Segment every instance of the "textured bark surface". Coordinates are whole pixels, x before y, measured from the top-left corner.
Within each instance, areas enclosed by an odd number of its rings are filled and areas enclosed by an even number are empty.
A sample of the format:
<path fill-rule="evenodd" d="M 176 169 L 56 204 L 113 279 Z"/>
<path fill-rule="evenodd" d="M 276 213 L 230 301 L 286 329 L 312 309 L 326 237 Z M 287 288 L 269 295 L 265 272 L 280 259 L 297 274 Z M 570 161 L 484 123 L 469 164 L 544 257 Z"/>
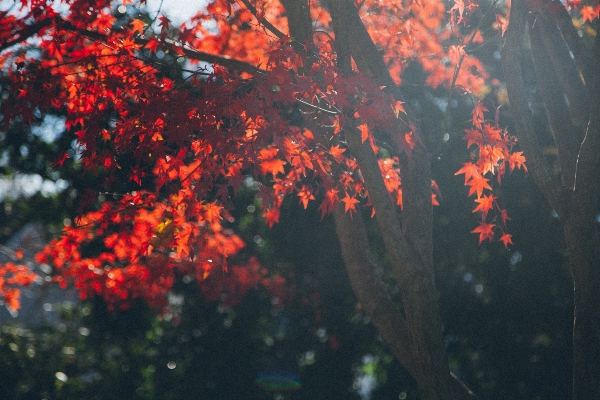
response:
<path fill-rule="evenodd" d="M 362 309 L 370 319 L 392 353 L 412 376 L 415 376 L 415 366 L 410 346 L 408 327 L 400 311 L 387 294 L 379 276 L 369 248 L 369 243 L 362 216 L 358 214 L 351 216 L 343 211 L 343 205 L 334 211 L 336 230 L 349 280 Z M 478 397 L 453 374 L 451 381 L 456 398 L 460 400 L 474 400 Z"/>

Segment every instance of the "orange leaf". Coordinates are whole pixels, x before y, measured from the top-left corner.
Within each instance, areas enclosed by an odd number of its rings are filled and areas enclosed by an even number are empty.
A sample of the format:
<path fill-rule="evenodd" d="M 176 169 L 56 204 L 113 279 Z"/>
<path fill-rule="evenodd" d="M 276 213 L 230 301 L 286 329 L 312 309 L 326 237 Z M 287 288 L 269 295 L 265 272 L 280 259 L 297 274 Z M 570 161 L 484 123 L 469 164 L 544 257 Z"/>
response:
<path fill-rule="evenodd" d="M 414 137 L 413 136 L 413 132 L 411 131 L 412 132 L 405 133 L 404 136 L 406 142 L 411 150 L 414 149 L 415 145 Z"/>
<path fill-rule="evenodd" d="M 20 290 L 15 288 L 6 288 L 2 294 L 4 303 L 9 310 L 13 311 L 17 311 L 20 307 Z"/>
<path fill-rule="evenodd" d="M 478 206 L 472 211 L 475 212 L 481 211 L 485 217 L 487 215 L 488 211 L 492 209 L 495 201 L 496 197 L 492 195 L 485 195 L 481 197 L 474 200 L 478 203 Z"/>
<path fill-rule="evenodd" d="M 367 125 L 366 124 L 362 124 L 357 127 L 361 132 L 361 142 L 364 143 L 367 139 L 369 136 L 369 129 Z"/>
<path fill-rule="evenodd" d="M 271 229 L 274 224 L 275 223 L 279 222 L 279 220 L 280 212 L 278 208 L 270 208 L 265 211 L 263 215 L 264 215 L 266 222 L 269 226 Z"/>
<path fill-rule="evenodd" d="M 286 163 L 285 161 L 277 159 L 267 160 L 260 162 L 259 166 L 263 174 L 270 173 L 274 176 L 280 173 L 285 174 L 284 166 Z"/>
<path fill-rule="evenodd" d="M 481 221 L 478 227 L 477 227 L 470 233 L 479 233 L 479 241 L 480 245 L 486 239 L 491 241 L 492 240 L 494 235 L 493 230 L 495 226 L 495 224 L 491 223 L 486 223 L 485 221 Z"/>
<path fill-rule="evenodd" d="M 488 184 L 489 180 L 480 176 L 481 177 L 474 178 L 469 181 L 468 184 L 470 187 L 470 189 L 468 194 L 469 196 L 476 192 L 478 198 L 481 197 L 482 193 L 484 189 L 492 190 L 491 186 Z"/>
<path fill-rule="evenodd" d="M 587 21 L 592 22 L 593 20 L 599 16 L 600 8 L 600 7 L 595 7 L 595 8 L 589 5 L 586 5 L 582 7 L 581 12 L 582 19 L 584 23 Z"/>
<path fill-rule="evenodd" d="M 342 147 L 341 149 L 339 145 L 334 145 L 330 147 L 330 154 L 336 159 L 341 160 L 343 156 L 343 153 L 347 150 L 343 148 Z"/>
<path fill-rule="evenodd" d="M 510 155 L 508 159 L 509 167 L 509 168 L 512 172 L 516 167 L 518 169 L 523 168 L 527 173 L 527 168 L 525 164 L 526 158 L 522 155 L 523 151 L 518 151 L 520 152 L 515 152 Z"/>
<path fill-rule="evenodd" d="M 156 52 L 159 44 L 159 41 L 154 38 L 150 38 L 144 47 L 154 52 Z"/>
<path fill-rule="evenodd" d="M 356 203 L 359 203 L 359 199 L 358 201 L 355 197 L 350 197 L 348 193 L 346 193 L 346 196 L 340 201 L 344 202 L 345 206 L 345 212 L 351 211 L 350 212 L 351 214 L 354 210 L 354 212 L 356 211 L 355 206 Z"/>
<path fill-rule="evenodd" d="M 490 141 L 499 141 L 501 140 L 501 136 L 502 130 L 489 124 L 484 124 L 483 128 L 483 132 L 487 137 Z"/>
<path fill-rule="evenodd" d="M 141 34 L 143 33 L 144 27 L 146 24 L 142 21 L 138 19 L 133 19 L 130 25 L 132 25 L 132 30 Z"/>
<path fill-rule="evenodd" d="M 509 244 L 513 244 L 512 239 L 512 235 L 507 233 L 505 233 L 500 237 L 499 241 L 501 241 L 507 249 Z"/>
<path fill-rule="evenodd" d="M 489 111 L 488 110 L 485 106 L 484 106 L 482 102 L 478 102 L 472 111 L 472 123 L 476 128 L 480 129 L 482 128 L 482 124 L 485 120 L 484 113 Z"/>
<path fill-rule="evenodd" d="M 468 181 L 474 178 L 477 179 L 481 178 L 478 167 L 474 164 L 470 162 L 465 162 L 467 163 L 463 163 L 463 167 L 456 172 L 455 175 L 464 174 L 465 176 L 465 180 L 464 184 L 467 185 Z"/>
<path fill-rule="evenodd" d="M 474 144 L 478 145 L 479 147 L 483 142 L 483 137 L 480 131 L 472 129 L 467 129 L 469 130 L 465 130 L 465 134 L 464 138 L 467 142 L 467 148 L 469 148 Z"/>
<path fill-rule="evenodd" d="M 219 206 L 215 200 L 214 202 L 210 203 L 205 206 L 206 214 L 206 218 L 208 222 L 214 222 L 222 219 L 221 213 L 223 209 L 223 208 L 220 204 Z"/>
<path fill-rule="evenodd" d="M 314 140 L 314 136 L 313 132 L 308 129 L 304 129 L 302 133 L 303 136 L 309 141 L 310 141 Z"/>
<path fill-rule="evenodd" d="M 509 218 L 507 213 L 506 210 L 502 210 L 500 211 L 502 223 L 505 228 L 506 226 L 506 222 L 511 219 Z"/>
<path fill-rule="evenodd" d="M 308 185 L 303 185 L 301 190 L 297 193 L 298 197 L 300 197 L 300 201 L 305 209 L 306 209 L 310 200 L 314 200 L 315 198 L 311 191 L 310 187 L 306 186 Z"/>
<path fill-rule="evenodd" d="M 334 128 L 333 135 L 334 135 L 338 134 L 341 130 L 341 124 L 339 120 L 337 118 L 334 122 Z"/>
<path fill-rule="evenodd" d="M 285 174 L 284 166 L 286 162 L 282 160 L 273 158 L 279 153 L 277 148 L 272 147 L 270 148 L 264 148 L 260 150 L 258 158 L 260 161 L 259 166 L 263 174 L 271 173 L 274 176 L 280 173 Z"/>

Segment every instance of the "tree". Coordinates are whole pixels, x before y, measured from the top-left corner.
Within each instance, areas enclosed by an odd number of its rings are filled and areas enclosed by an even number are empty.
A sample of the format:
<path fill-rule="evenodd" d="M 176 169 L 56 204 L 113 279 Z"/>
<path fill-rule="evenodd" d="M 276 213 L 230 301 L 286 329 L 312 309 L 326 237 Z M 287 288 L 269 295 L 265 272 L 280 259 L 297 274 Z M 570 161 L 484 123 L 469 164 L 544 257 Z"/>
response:
<path fill-rule="evenodd" d="M 152 19 L 122 5 L 114 16 L 108 1 L 75 1 L 63 12 L 36 1 L 28 8 L 2 12 L 3 120 L 3 129 L 31 123 L 44 114 L 65 114 L 67 131 L 83 146 L 80 163 L 103 183 L 87 194 L 79 221 L 37 256 L 37 262 L 54 265 L 56 281 L 63 286 L 74 284 L 83 298 L 101 296 L 111 307 L 126 307 L 133 299 L 144 298 L 153 306 L 165 307 L 165 296 L 179 275 L 194 278 L 209 298 L 226 291 L 233 302 L 259 282 L 284 298 L 281 277 L 269 274 L 252 259 L 228 268 L 227 261 L 243 249 L 243 241 L 228 228 L 232 218 L 227 208 L 241 184 L 257 187 L 267 225 L 276 224 L 283 199 L 295 194 L 304 207 L 316 200 L 323 215 L 333 212 L 344 260 L 355 294 L 393 354 L 416 380 L 422 399 L 474 398 L 473 394 L 450 374 L 444 348 L 433 273 L 432 205 L 438 202 L 430 161 L 443 152 L 445 135 L 462 128 L 451 121 L 452 98 L 467 91 L 473 104 L 472 122 L 465 135 L 472 157 L 460 170 L 482 220 L 474 230 L 480 241 L 497 239 L 507 247 L 512 241 L 507 225 L 508 216 L 493 193 L 506 171 L 526 168 L 562 221 L 575 285 L 574 398 L 598 398 L 600 338 L 598 333 L 597 254 L 598 157 L 600 90 L 597 73 L 600 41 L 596 35 L 593 60 L 564 5 L 554 1 L 512 0 L 509 20 L 497 14 L 497 33 L 486 31 L 499 9 L 493 4 L 456 0 L 449 13 L 440 0 L 352 2 L 348 0 L 259 2 L 216 0 L 177 30 L 165 15 Z M 513 150 L 517 140 L 501 127 L 498 116 L 489 120 L 485 99 L 489 74 L 474 52 L 504 34 L 502 54 L 504 75 L 520 151 Z M 521 71 L 523 34 L 527 26 L 535 74 L 559 161 L 560 179 L 549 167 L 533 125 Z M 376 272 L 358 204 L 363 200 L 373 209 L 402 299 L 401 311 L 386 293 Z M 402 75 L 417 63 L 427 76 L 423 90 L 448 90 L 442 126 L 427 126 L 426 112 L 408 101 Z M 578 1 L 566 1 L 578 25 L 596 34 L 590 23 L 599 15 L 600 7 Z M 5 264 L 6 285 L 29 283 L 33 277 L 16 262 Z M 16 288 L 2 287 L 9 306 L 17 307 Z M 66 152 L 57 159 L 57 167 L 70 157 Z M 218 268 L 231 272 L 219 280 Z"/>

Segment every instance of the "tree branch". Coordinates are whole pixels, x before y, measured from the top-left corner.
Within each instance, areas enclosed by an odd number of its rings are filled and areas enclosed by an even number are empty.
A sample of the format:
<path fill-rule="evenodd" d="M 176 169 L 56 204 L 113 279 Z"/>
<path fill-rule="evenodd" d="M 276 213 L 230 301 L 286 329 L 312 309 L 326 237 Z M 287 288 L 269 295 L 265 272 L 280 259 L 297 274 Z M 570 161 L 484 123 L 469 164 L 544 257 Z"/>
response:
<path fill-rule="evenodd" d="M 18 38 L 6 43 L 0 44 L 0 51 L 22 42 L 29 38 L 39 34 L 44 28 L 55 25 L 56 29 L 63 29 L 80 35 L 94 41 L 107 42 L 108 36 L 101 33 L 80 28 L 76 26 L 71 22 L 59 16 L 42 20 L 30 26 L 20 34 Z M 248 63 L 241 61 L 225 57 L 198 51 L 181 45 L 172 40 L 167 39 L 163 43 L 167 49 L 171 51 L 175 54 L 183 53 L 188 58 L 200 61 L 217 64 L 229 68 L 254 74 L 265 72 Z M 147 44 L 149 40 L 143 37 L 137 37 L 135 42 L 143 46 Z"/>
<path fill-rule="evenodd" d="M 264 27 L 280 39 L 289 36 L 285 34 L 278 29 L 265 18 L 259 18 L 257 9 L 251 4 L 249 0 L 240 0 L 257 19 Z M 303 44 L 291 38 L 291 44 L 296 52 L 304 56 L 310 56 L 310 53 L 306 51 Z"/>
<path fill-rule="evenodd" d="M 0 52 L 13 46 L 23 42 L 39 33 L 43 29 L 53 24 L 55 19 L 49 18 L 47 19 L 41 20 L 31 25 L 27 26 L 27 28 L 19 31 L 18 35 L 15 39 L 6 41 L 0 44 Z"/>
<path fill-rule="evenodd" d="M 295 41 L 300 43 L 308 48 L 311 48 L 313 44 L 313 40 L 312 36 L 313 32 L 312 27 L 312 22 L 310 12 L 309 0 L 280 0 L 285 9 L 288 21 L 288 24 L 290 35 Z"/>
<path fill-rule="evenodd" d="M 403 101 L 403 95 L 392 78 L 380 52 L 370 36 L 359 15 L 353 1 L 343 0 L 337 0 L 344 4 L 344 18 L 349 37 L 350 52 L 359 70 L 364 74 L 373 78 L 378 85 L 385 86 L 385 90 L 390 93 L 398 100 Z"/>
<path fill-rule="evenodd" d="M 219 56 L 191 49 L 177 44 L 170 40 L 166 40 L 166 43 L 172 46 L 172 49 L 178 48 L 183 52 L 185 56 L 191 59 L 197 60 L 219 65 L 239 71 L 247 72 L 253 74 L 262 73 L 266 72 L 248 63 L 239 60 L 233 59 L 223 56 Z M 149 41 L 146 39 L 138 38 L 135 43 L 145 44 Z"/>

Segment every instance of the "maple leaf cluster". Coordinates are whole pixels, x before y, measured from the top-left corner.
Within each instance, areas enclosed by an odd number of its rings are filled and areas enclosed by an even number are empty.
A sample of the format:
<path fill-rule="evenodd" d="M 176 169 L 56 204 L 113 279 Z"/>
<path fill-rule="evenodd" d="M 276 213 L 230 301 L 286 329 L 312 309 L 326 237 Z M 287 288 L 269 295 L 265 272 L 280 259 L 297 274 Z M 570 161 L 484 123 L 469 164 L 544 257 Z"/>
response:
<path fill-rule="evenodd" d="M 27 267 L 14 262 L 9 262 L 4 264 L 0 270 L 0 293 L 2 296 L 2 300 L 7 308 L 12 311 L 17 311 L 20 307 L 20 287 L 25 287 L 30 285 L 35 282 L 38 277 L 38 275 L 34 273 Z"/>
<path fill-rule="evenodd" d="M 239 297 L 258 284 L 280 293 L 283 278 L 269 273 L 252 259 L 244 265 L 228 266 L 227 260 L 245 245 L 226 225 L 234 221 L 225 206 L 245 182 L 255 182 L 266 223 L 270 226 L 279 221 L 279 210 L 285 198 L 296 197 L 304 209 L 314 200 L 324 217 L 342 201 L 347 212 L 355 212 L 357 204 L 370 201 L 357 162 L 349 152 L 341 133 L 352 128 L 347 119 L 357 119 L 362 139 L 376 151 L 387 191 L 398 206 L 403 206 L 397 155 L 410 152 L 420 141 L 416 131 L 396 135 L 399 120 L 405 118 L 403 103 L 358 71 L 349 77 L 337 70 L 331 20 L 326 9 L 317 4 L 310 6 L 315 28 L 315 48 L 296 43 L 289 37 L 284 9 L 278 1 L 245 1 L 215 0 L 177 29 L 165 15 L 155 22 L 124 16 L 118 20 L 109 1 L 73 0 L 67 13 L 59 14 L 43 2 L 31 2 L 18 17 L 5 11 L 0 16 L 0 65 L 7 73 L 7 100 L 2 103 L 2 129 L 14 123 L 31 124 L 41 112 L 65 115 L 67 130 L 82 148 L 80 164 L 104 180 L 101 187 L 85 196 L 88 201 L 80 218 L 36 257 L 37 262 L 51 264 L 55 269 L 54 279 L 63 286 L 74 285 L 83 297 L 101 296 L 112 306 L 126 306 L 132 299 L 143 298 L 159 308 L 165 306 L 165 297 L 177 276 L 193 276 L 209 298 L 225 290 Z M 476 30 L 468 38 L 447 24 L 451 14 L 457 16 L 456 23 L 476 8 L 471 1 L 449 11 L 441 0 L 367 2 L 360 2 L 360 14 L 370 34 L 383 53 L 393 79 L 400 84 L 402 71 L 411 62 L 421 63 L 431 87 L 456 85 L 476 94 L 483 90 L 487 74 L 481 62 L 464 51 L 467 44 L 484 40 Z M 485 174 L 503 175 L 505 168 L 523 167 L 523 157 L 509 153 L 514 141 L 505 132 L 483 122 L 480 107 L 474 132 L 467 140 L 479 147 L 479 156 L 463 171 L 486 219 L 496 199 L 485 197 L 490 189 Z M 112 199 L 98 199 L 98 190 L 115 193 Z M 57 167 L 70 157 L 65 153 L 58 155 Z M 378 139 L 380 133 L 391 137 L 388 144 Z M 228 279 L 213 271 L 228 271 Z M 166 73 L 175 70 L 179 78 Z"/>
<path fill-rule="evenodd" d="M 497 120 L 492 123 L 485 120 L 485 113 L 489 111 L 480 101 L 472 110 L 472 129 L 466 129 L 464 138 L 467 142 L 467 148 L 473 148 L 471 155 L 471 161 L 463 163 L 463 167 L 458 170 L 454 175 L 464 175 L 464 184 L 469 187 L 468 196 L 474 196 L 477 205 L 472 212 L 481 214 L 481 222 L 471 233 L 478 233 L 480 243 L 487 239 L 491 241 L 498 235 L 498 240 L 503 243 L 505 247 L 512 243 L 512 236 L 507 231 L 507 222 L 509 218 L 506 210 L 500 207 L 497 201 L 497 197 L 493 195 L 493 188 L 490 183 L 492 176 L 496 176 L 496 182 L 500 184 L 503 176 L 507 170 L 522 169 L 526 172 L 525 159 L 521 151 L 512 151 L 516 143 L 516 139 L 509 134 L 506 129 L 499 128 Z M 496 221 L 499 215 L 501 221 Z"/>

